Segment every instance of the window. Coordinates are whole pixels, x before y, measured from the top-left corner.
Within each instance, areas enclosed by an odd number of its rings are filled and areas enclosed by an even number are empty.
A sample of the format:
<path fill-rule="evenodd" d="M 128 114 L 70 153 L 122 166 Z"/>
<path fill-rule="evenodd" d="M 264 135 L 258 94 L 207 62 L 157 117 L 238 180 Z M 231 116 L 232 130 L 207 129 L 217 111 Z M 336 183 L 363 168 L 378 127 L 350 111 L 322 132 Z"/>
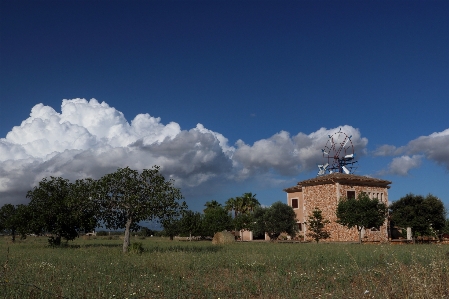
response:
<path fill-rule="evenodd" d="M 293 209 L 297 209 L 298 207 L 298 200 L 299 199 L 295 198 L 291 200 L 291 205 Z"/>
<path fill-rule="evenodd" d="M 302 231 L 302 223 L 296 223 L 294 228 L 296 232 L 297 231 Z"/>
<path fill-rule="evenodd" d="M 355 191 L 347 191 L 347 198 L 350 199 L 354 199 L 356 198 L 355 193 Z"/>

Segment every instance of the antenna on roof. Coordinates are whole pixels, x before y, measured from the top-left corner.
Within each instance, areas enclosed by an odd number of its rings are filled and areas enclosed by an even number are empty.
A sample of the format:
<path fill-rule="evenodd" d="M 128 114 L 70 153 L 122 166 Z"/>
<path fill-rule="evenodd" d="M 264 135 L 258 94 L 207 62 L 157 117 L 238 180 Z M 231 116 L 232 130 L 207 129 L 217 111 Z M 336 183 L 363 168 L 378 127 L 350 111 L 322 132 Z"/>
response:
<path fill-rule="evenodd" d="M 326 163 L 318 165 L 319 171 L 317 175 L 319 176 L 336 172 L 338 173 L 353 174 L 357 167 L 357 163 L 359 162 L 355 160 L 354 146 L 351 139 L 353 135 L 349 136 L 343 132 L 340 127 L 340 130 L 332 135 L 328 135 L 329 138 L 322 152 Z"/>

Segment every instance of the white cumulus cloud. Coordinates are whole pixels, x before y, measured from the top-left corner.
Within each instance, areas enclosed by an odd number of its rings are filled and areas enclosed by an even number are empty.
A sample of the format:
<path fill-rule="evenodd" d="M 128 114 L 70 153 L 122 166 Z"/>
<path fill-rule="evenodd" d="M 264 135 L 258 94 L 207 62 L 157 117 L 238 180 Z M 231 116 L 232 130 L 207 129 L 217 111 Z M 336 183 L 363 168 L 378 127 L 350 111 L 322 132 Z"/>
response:
<path fill-rule="evenodd" d="M 222 135 L 207 129 L 199 123 L 196 128 L 183 132 L 177 123 L 162 124 L 160 118 L 153 117 L 148 114 L 139 114 L 129 123 L 122 113 L 104 102 L 100 103 L 96 100 L 74 99 L 72 100 L 63 100 L 60 114 L 51 107 L 37 104 L 32 109 L 29 117 L 18 126 L 14 127 L 5 137 L 0 139 L 0 204 L 7 202 L 24 202 L 26 193 L 44 177 L 51 176 L 62 176 L 69 179 L 75 179 L 89 177 L 97 178 L 120 167 L 129 166 L 136 169 L 150 168 L 154 165 L 160 165 L 164 174 L 174 178 L 179 186 L 196 186 L 223 173 L 229 173 L 232 168 L 231 156 L 234 148 L 227 144 L 227 139 Z"/>
<path fill-rule="evenodd" d="M 445 167 L 449 170 L 449 128 L 441 132 L 437 132 L 433 133 L 428 136 L 422 136 L 414 140 L 410 141 L 406 147 L 408 152 L 412 154 L 423 154 L 426 158 L 435 162 Z"/>
<path fill-rule="evenodd" d="M 410 170 L 416 168 L 417 168 L 421 165 L 422 161 L 422 156 L 420 155 L 414 155 L 412 156 L 404 156 L 393 158 L 392 162 L 389 165 L 387 171 L 382 172 L 385 174 L 392 174 L 397 175 L 404 176 L 408 175 Z"/>
<path fill-rule="evenodd" d="M 400 157 L 394 158 L 387 172 L 391 172 L 397 174 L 404 175 L 408 172 L 401 171 L 394 165 L 398 165 L 401 161 L 412 168 L 419 167 L 421 163 L 416 163 L 424 157 L 429 160 L 433 161 L 449 170 L 449 128 L 441 132 L 435 132 L 427 136 L 421 136 L 409 142 L 406 146 L 397 147 L 390 145 L 382 145 L 374 151 L 374 156 L 395 156 L 404 155 Z M 391 168 L 393 164 L 393 169 Z"/>
<path fill-rule="evenodd" d="M 128 123 L 123 113 L 105 103 L 95 100 L 74 99 L 62 101 L 61 112 L 39 103 L 33 107 L 29 117 L 9 132 L 5 138 L 0 138 L 0 204 L 26 202 L 26 192 L 32 189 L 42 178 L 50 176 L 60 176 L 72 180 L 89 177 L 96 178 L 126 166 L 139 170 L 159 165 L 164 175 L 175 180 L 176 185 L 193 194 L 217 181 L 221 185 L 250 177 L 278 184 L 279 178 L 270 177 L 272 173 L 287 176 L 286 180 L 302 171 L 316 170 L 316 164 L 323 162 L 322 149 L 331 135 L 335 134 L 341 128 L 329 129 L 322 128 L 310 134 L 299 133 L 293 136 L 284 131 L 250 145 L 239 139 L 234 146 L 230 145 L 227 138 L 221 134 L 210 130 L 199 124 L 194 128 L 183 131 L 175 121 L 164 125 L 159 118 L 146 114 L 138 114 Z M 363 156 L 366 151 L 367 139 L 361 137 L 359 130 L 350 126 L 342 126 L 341 130 L 352 136 L 352 140 L 356 153 Z"/>
<path fill-rule="evenodd" d="M 366 146 L 368 142 L 367 138 L 362 138 L 358 129 L 346 125 L 338 128 L 329 129 L 323 128 L 308 135 L 301 133 L 291 137 L 288 132 L 282 131 L 268 138 L 257 141 L 252 145 L 247 145 L 241 140 L 237 141 L 236 148 L 233 158 L 236 161 L 242 166 L 242 176 L 248 176 L 256 172 L 265 171 L 272 169 L 283 175 L 295 175 L 302 171 L 318 170 L 317 164 L 321 164 L 327 161 L 327 158 L 323 156 L 322 150 L 331 139 L 330 136 L 334 138 L 333 142 L 339 146 L 340 142 L 344 139 L 344 134 L 337 134 L 340 130 L 350 136 L 354 147 L 354 151 L 359 157 L 366 154 Z M 345 144 L 346 149 L 350 144 Z"/>

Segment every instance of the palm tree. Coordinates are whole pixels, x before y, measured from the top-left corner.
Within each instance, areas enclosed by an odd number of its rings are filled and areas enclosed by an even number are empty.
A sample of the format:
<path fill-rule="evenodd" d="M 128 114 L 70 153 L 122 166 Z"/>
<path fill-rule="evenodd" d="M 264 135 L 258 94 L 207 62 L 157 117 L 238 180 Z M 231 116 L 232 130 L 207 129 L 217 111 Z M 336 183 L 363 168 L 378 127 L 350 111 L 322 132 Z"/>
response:
<path fill-rule="evenodd" d="M 226 202 L 226 210 L 230 211 L 234 210 L 234 218 L 237 222 L 234 223 L 245 221 L 244 222 L 249 221 L 249 217 L 256 207 L 260 205 L 259 201 L 255 198 L 256 194 L 248 193 L 244 193 L 241 197 L 231 198 Z M 248 225 L 248 223 L 245 224 Z M 242 225 L 237 225 L 240 226 Z"/>
<path fill-rule="evenodd" d="M 250 191 L 249 193 L 245 193 L 240 197 L 243 203 L 242 202 L 241 212 L 245 214 L 249 214 L 254 211 L 254 209 L 260 205 L 259 201 L 255 198 L 256 194 L 252 194 Z"/>
<path fill-rule="evenodd" d="M 234 211 L 234 217 L 236 217 L 238 213 L 237 202 L 236 198 L 229 198 L 225 203 L 225 208 L 226 210 L 231 212 Z"/>
<path fill-rule="evenodd" d="M 205 213 L 214 209 L 222 207 L 222 206 L 218 201 L 214 200 L 210 201 L 209 201 L 205 203 L 205 207 L 207 207 L 202 211 Z"/>

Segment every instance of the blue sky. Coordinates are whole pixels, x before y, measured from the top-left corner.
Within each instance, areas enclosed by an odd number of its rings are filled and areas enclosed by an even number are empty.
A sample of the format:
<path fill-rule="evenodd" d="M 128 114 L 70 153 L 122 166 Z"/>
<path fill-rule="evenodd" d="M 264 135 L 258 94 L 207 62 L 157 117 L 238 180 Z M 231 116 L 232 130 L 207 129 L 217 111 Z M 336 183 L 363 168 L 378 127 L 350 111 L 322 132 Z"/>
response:
<path fill-rule="evenodd" d="M 255 192 L 260 202 L 267 205 L 286 198 L 282 189 L 316 176 L 327 136 L 341 129 L 352 136 L 359 162 L 356 173 L 391 180 L 390 201 L 396 200 L 410 192 L 424 195 L 431 193 L 441 198 L 449 209 L 449 2 L 445 1 L 8 1 L 1 0 L 0 9 L 0 204 L 26 202 L 25 193 L 44 176 L 57 175 L 73 179 L 89 176 L 96 178 L 119 167 L 147 168 L 160 163 L 166 176 L 174 178 L 192 209 L 200 210 L 207 199 L 223 201 L 246 192 Z"/>

